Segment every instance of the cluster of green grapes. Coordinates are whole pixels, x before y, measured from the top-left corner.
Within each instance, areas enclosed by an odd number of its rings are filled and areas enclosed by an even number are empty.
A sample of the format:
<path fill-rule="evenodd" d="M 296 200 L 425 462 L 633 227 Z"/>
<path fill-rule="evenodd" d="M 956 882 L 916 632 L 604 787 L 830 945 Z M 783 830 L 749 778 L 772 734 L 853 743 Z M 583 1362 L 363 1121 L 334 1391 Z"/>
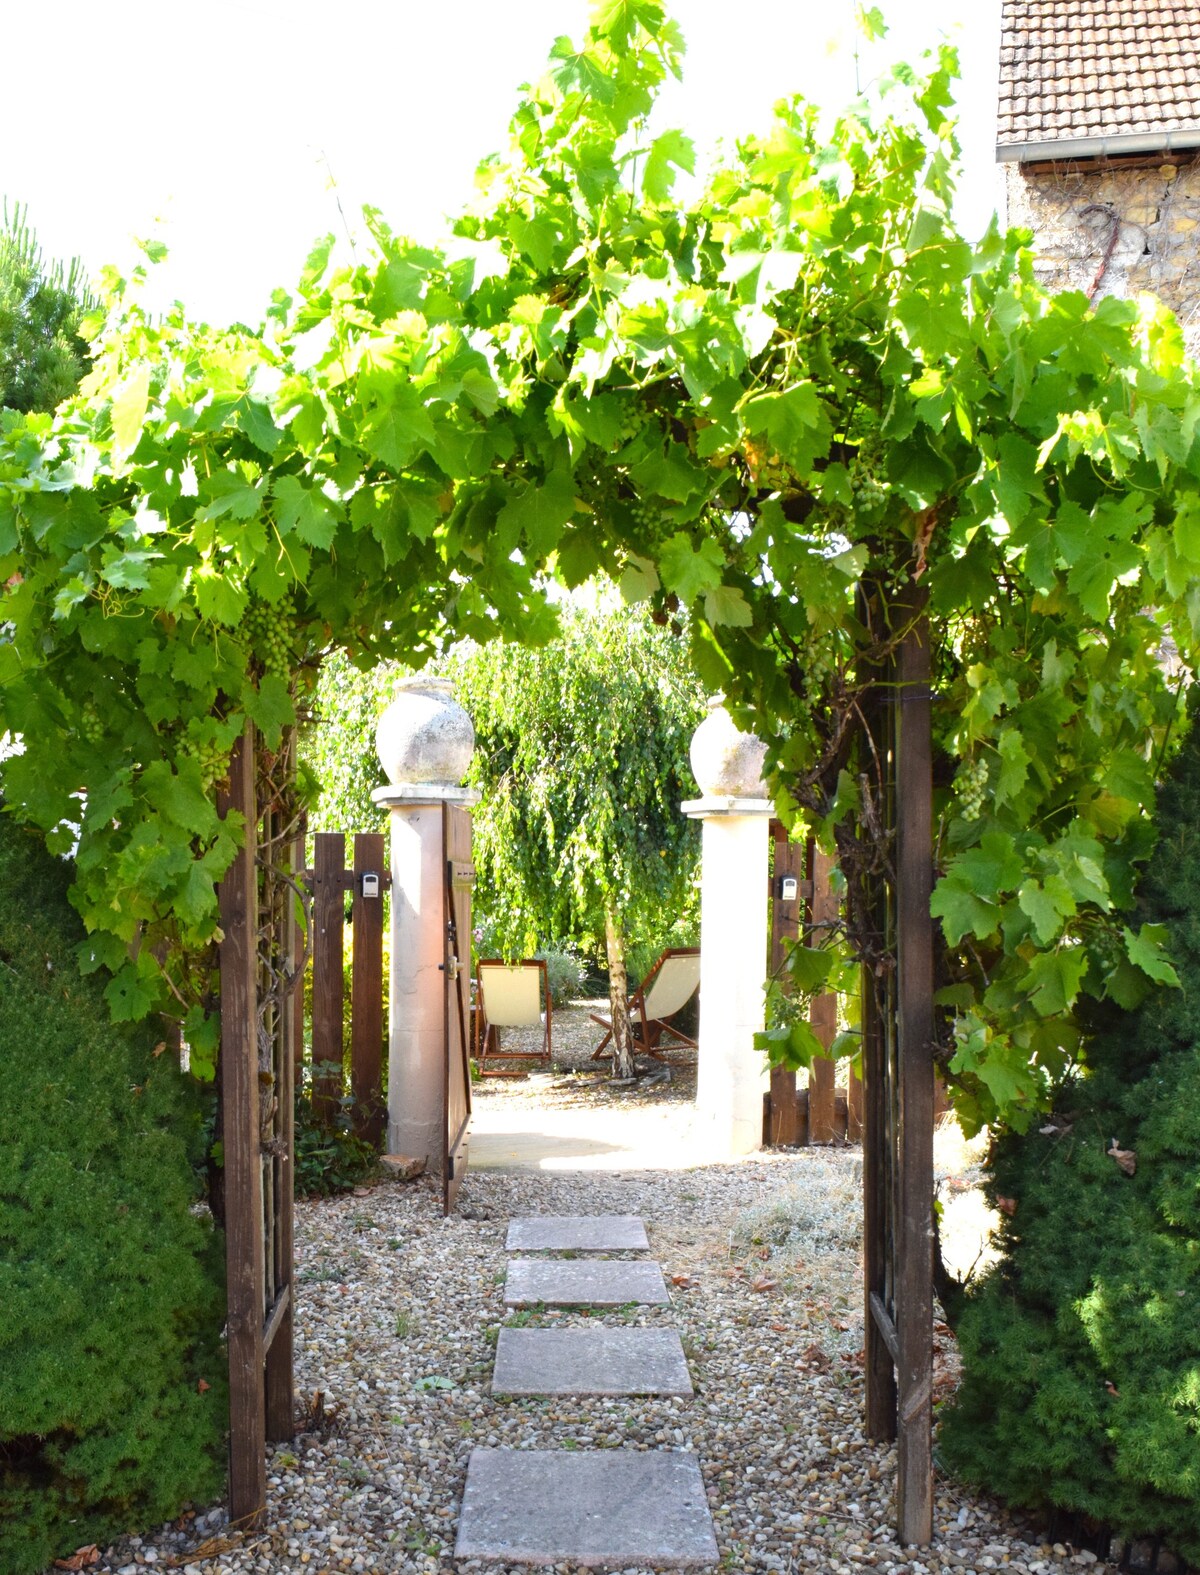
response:
<path fill-rule="evenodd" d="M 196 759 L 199 766 L 202 783 L 206 791 L 211 791 L 217 783 L 224 779 L 228 773 L 228 751 L 215 739 L 191 741 L 185 751 Z"/>
<path fill-rule="evenodd" d="M 635 495 L 629 502 L 628 507 L 634 521 L 640 525 L 649 527 L 657 523 L 658 513 L 652 504 L 643 500 L 640 495 Z"/>
<path fill-rule="evenodd" d="M 956 784 L 963 817 L 968 820 L 977 820 L 982 813 L 987 792 L 988 770 L 986 763 L 980 758 L 962 763 L 957 774 Z"/>
<path fill-rule="evenodd" d="M 633 407 L 626 407 L 623 411 L 613 442 L 614 451 L 624 446 L 636 436 L 640 430 L 641 424 L 636 411 Z"/>
<path fill-rule="evenodd" d="M 286 597 L 274 605 L 257 600 L 251 600 L 243 619 L 243 626 L 253 649 L 265 672 L 289 678 L 292 669 L 297 631 L 294 605 L 290 597 Z"/>
<path fill-rule="evenodd" d="M 94 746 L 100 743 L 104 735 L 104 728 L 94 704 L 89 701 L 81 709 L 79 729 L 85 741 Z"/>
<path fill-rule="evenodd" d="M 882 446 L 875 439 L 866 439 L 860 446 L 851 468 L 850 481 L 856 511 L 876 512 L 887 503 L 889 495 L 888 488 L 881 475 L 883 454 Z"/>

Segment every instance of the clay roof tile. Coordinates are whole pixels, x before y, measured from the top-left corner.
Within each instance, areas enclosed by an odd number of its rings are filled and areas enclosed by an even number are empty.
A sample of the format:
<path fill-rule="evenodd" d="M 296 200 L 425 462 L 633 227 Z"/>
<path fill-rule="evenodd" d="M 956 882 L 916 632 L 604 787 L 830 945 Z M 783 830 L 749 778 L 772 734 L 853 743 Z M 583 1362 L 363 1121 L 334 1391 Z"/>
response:
<path fill-rule="evenodd" d="M 1200 127 L 1200 0 L 1014 0 L 1003 0 L 1000 70 L 999 141 L 1017 143 L 1162 130 Z"/>

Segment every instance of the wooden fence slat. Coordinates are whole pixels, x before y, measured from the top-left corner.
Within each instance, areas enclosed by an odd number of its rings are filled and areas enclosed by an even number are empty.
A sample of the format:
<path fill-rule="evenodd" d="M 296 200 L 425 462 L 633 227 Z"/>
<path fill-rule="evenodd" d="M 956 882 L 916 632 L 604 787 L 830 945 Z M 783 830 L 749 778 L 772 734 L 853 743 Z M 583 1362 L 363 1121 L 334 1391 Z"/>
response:
<path fill-rule="evenodd" d="M 343 957 L 345 836 L 340 833 L 320 833 L 315 840 L 313 902 L 312 1106 L 316 1119 L 326 1121 L 334 1119 L 343 1090 L 343 1013 L 344 961 Z"/>
<path fill-rule="evenodd" d="M 785 957 L 785 940 L 799 939 L 803 913 L 803 885 L 806 875 L 806 846 L 802 843 L 787 841 L 780 837 L 774 841 L 769 969 L 772 976 L 778 976 Z M 772 1145 L 801 1145 L 806 1139 L 804 1115 L 798 1095 L 796 1072 L 791 1068 L 773 1067 L 770 1073 L 769 1114 L 766 1139 Z M 798 893 L 795 900 L 786 902 L 779 895 L 781 881 L 786 875 L 797 879 Z"/>
<path fill-rule="evenodd" d="M 852 1143 L 861 1141 L 863 1126 L 863 1107 L 862 1082 L 859 1076 L 851 1069 L 848 1074 L 847 1103 L 847 1142 Z"/>
<path fill-rule="evenodd" d="M 815 1059 L 809 1070 L 808 1139 L 810 1144 L 829 1144 L 841 1135 L 836 1129 L 835 1112 L 835 1066 L 831 1058 L 823 1057 Z M 810 904 L 811 945 L 821 945 L 828 928 L 838 919 L 839 903 L 831 881 L 834 860 L 814 847 L 812 854 L 812 896 Z M 810 1011 L 810 1023 L 817 1037 L 827 1050 L 837 1035 L 837 995 L 827 992 L 814 997 Z"/>
<path fill-rule="evenodd" d="M 807 1142 L 807 1124 L 804 1104 L 798 1091 L 796 1072 L 790 1068 L 775 1066 L 770 1069 L 769 1118 L 766 1140 L 770 1146 L 801 1146 Z"/>
<path fill-rule="evenodd" d="M 780 973 L 786 953 L 784 941 L 799 939 L 803 919 L 804 899 L 803 893 L 806 876 L 806 844 L 778 839 L 774 844 L 772 883 L 770 952 L 768 961 L 770 973 L 775 977 Z M 781 880 L 790 876 L 797 880 L 797 896 L 795 900 L 785 902 L 779 894 Z"/>
<path fill-rule="evenodd" d="M 933 1077 L 933 923 L 930 913 L 933 871 L 932 814 L 931 672 L 928 617 L 923 612 L 924 597 L 911 597 L 904 611 L 913 621 L 897 655 L 896 719 L 897 927 L 899 1118 L 895 1314 L 898 1349 L 897 1373 L 899 1424 L 897 1500 L 899 1536 L 903 1544 L 928 1544 L 933 1534 L 932 1407 Z"/>
<path fill-rule="evenodd" d="M 221 994 L 220 1096 L 222 1102 L 227 1283 L 228 1360 L 230 1395 L 230 1519 L 251 1527 L 261 1518 L 266 1502 L 264 1381 L 263 1374 L 264 1266 L 262 1171 L 260 1149 L 257 1026 L 257 886 L 255 860 L 254 728 L 249 724 L 232 752 L 228 789 L 221 793 L 218 809 L 224 816 L 235 810 L 245 816 L 245 842 L 218 888 L 222 938 L 219 947 Z"/>
<path fill-rule="evenodd" d="M 382 973 L 385 839 L 382 834 L 355 834 L 354 845 L 353 954 L 351 989 L 351 1085 L 354 1129 L 360 1138 L 377 1145 L 383 1134 L 385 1113 L 382 1098 L 383 988 Z M 363 897 L 362 876 L 369 871 L 379 875 L 379 894 L 372 898 Z"/>

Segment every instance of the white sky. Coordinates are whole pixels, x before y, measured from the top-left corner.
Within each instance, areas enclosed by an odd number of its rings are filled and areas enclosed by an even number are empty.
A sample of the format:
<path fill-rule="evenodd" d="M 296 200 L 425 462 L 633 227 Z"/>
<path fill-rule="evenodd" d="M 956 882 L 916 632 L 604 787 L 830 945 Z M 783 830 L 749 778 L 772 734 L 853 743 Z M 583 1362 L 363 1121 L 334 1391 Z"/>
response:
<path fill-rule="evenodd" d="M 43 0 L 39 6 L 6 6 L 3 27 L 6 134 L 0 147 L 0 194 L 23 204 L 48 256 L 82 255 L 89 268 L 132 263 L 130 236 L 155 233 L 172 251 L 155 284 L 154 303 L 180 297 L 194 317 L 257 320 L 274 286 L 292 282 L 314 237 L 341 226 L 337 196 L 354 231 L 364 201 L 379 207 L 394 230 L 435 242 L 471 194 L 474 167 L 483 154 L 503 146 L 518 83 L 539 76 L 554 37 L 583 31 L 586 0 L 151 0 Z M 833 108 L 855 92 L 851 0 L 676 0 L 669 7 L 688 37 L 685 79 L 662 107 L 660 123 L 684 128 L 701 146 L 763 127 L 774 99 L 797 90 Z M 885 62 L 909 59 L 949 35 L 962 51 L 962 133 L 967 171 L 958 216 L 969 233 L 981 229 L 997 200 L 994 142 L 999 0 L 877 0 L 892 30 L 861 71 L 864 81 Z"/>

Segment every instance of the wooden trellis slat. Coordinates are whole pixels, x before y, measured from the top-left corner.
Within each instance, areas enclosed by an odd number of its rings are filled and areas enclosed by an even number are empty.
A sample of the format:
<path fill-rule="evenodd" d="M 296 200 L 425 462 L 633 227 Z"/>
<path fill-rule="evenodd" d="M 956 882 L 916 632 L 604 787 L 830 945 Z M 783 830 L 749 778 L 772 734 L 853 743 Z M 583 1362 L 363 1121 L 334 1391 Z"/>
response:
<path fill-rule="evenodd" d="M 357 1135 L 374 1145 L 382 1139 L 386 1115 L 382 1094 L 383 992 L 383 901 L 385 853 L 385 838 L 381 833 L 356 834 L 354 840 L 353 955 L 351 989 L 351 1090 L 353 1102 L 352 1118 Z M 378 896 L 364 896 L 364 875 L 379 875 Z"/>
<path fill-rule="evenodd" d="M 321 833 L 315 840 L 313 891 L 312 1109 L 317 1120 L 330 1121 L 335 1117 L 343 1090 L 343 1014 L 344 960 L 343 956 L 345 836 L 340 833 Z"/>

